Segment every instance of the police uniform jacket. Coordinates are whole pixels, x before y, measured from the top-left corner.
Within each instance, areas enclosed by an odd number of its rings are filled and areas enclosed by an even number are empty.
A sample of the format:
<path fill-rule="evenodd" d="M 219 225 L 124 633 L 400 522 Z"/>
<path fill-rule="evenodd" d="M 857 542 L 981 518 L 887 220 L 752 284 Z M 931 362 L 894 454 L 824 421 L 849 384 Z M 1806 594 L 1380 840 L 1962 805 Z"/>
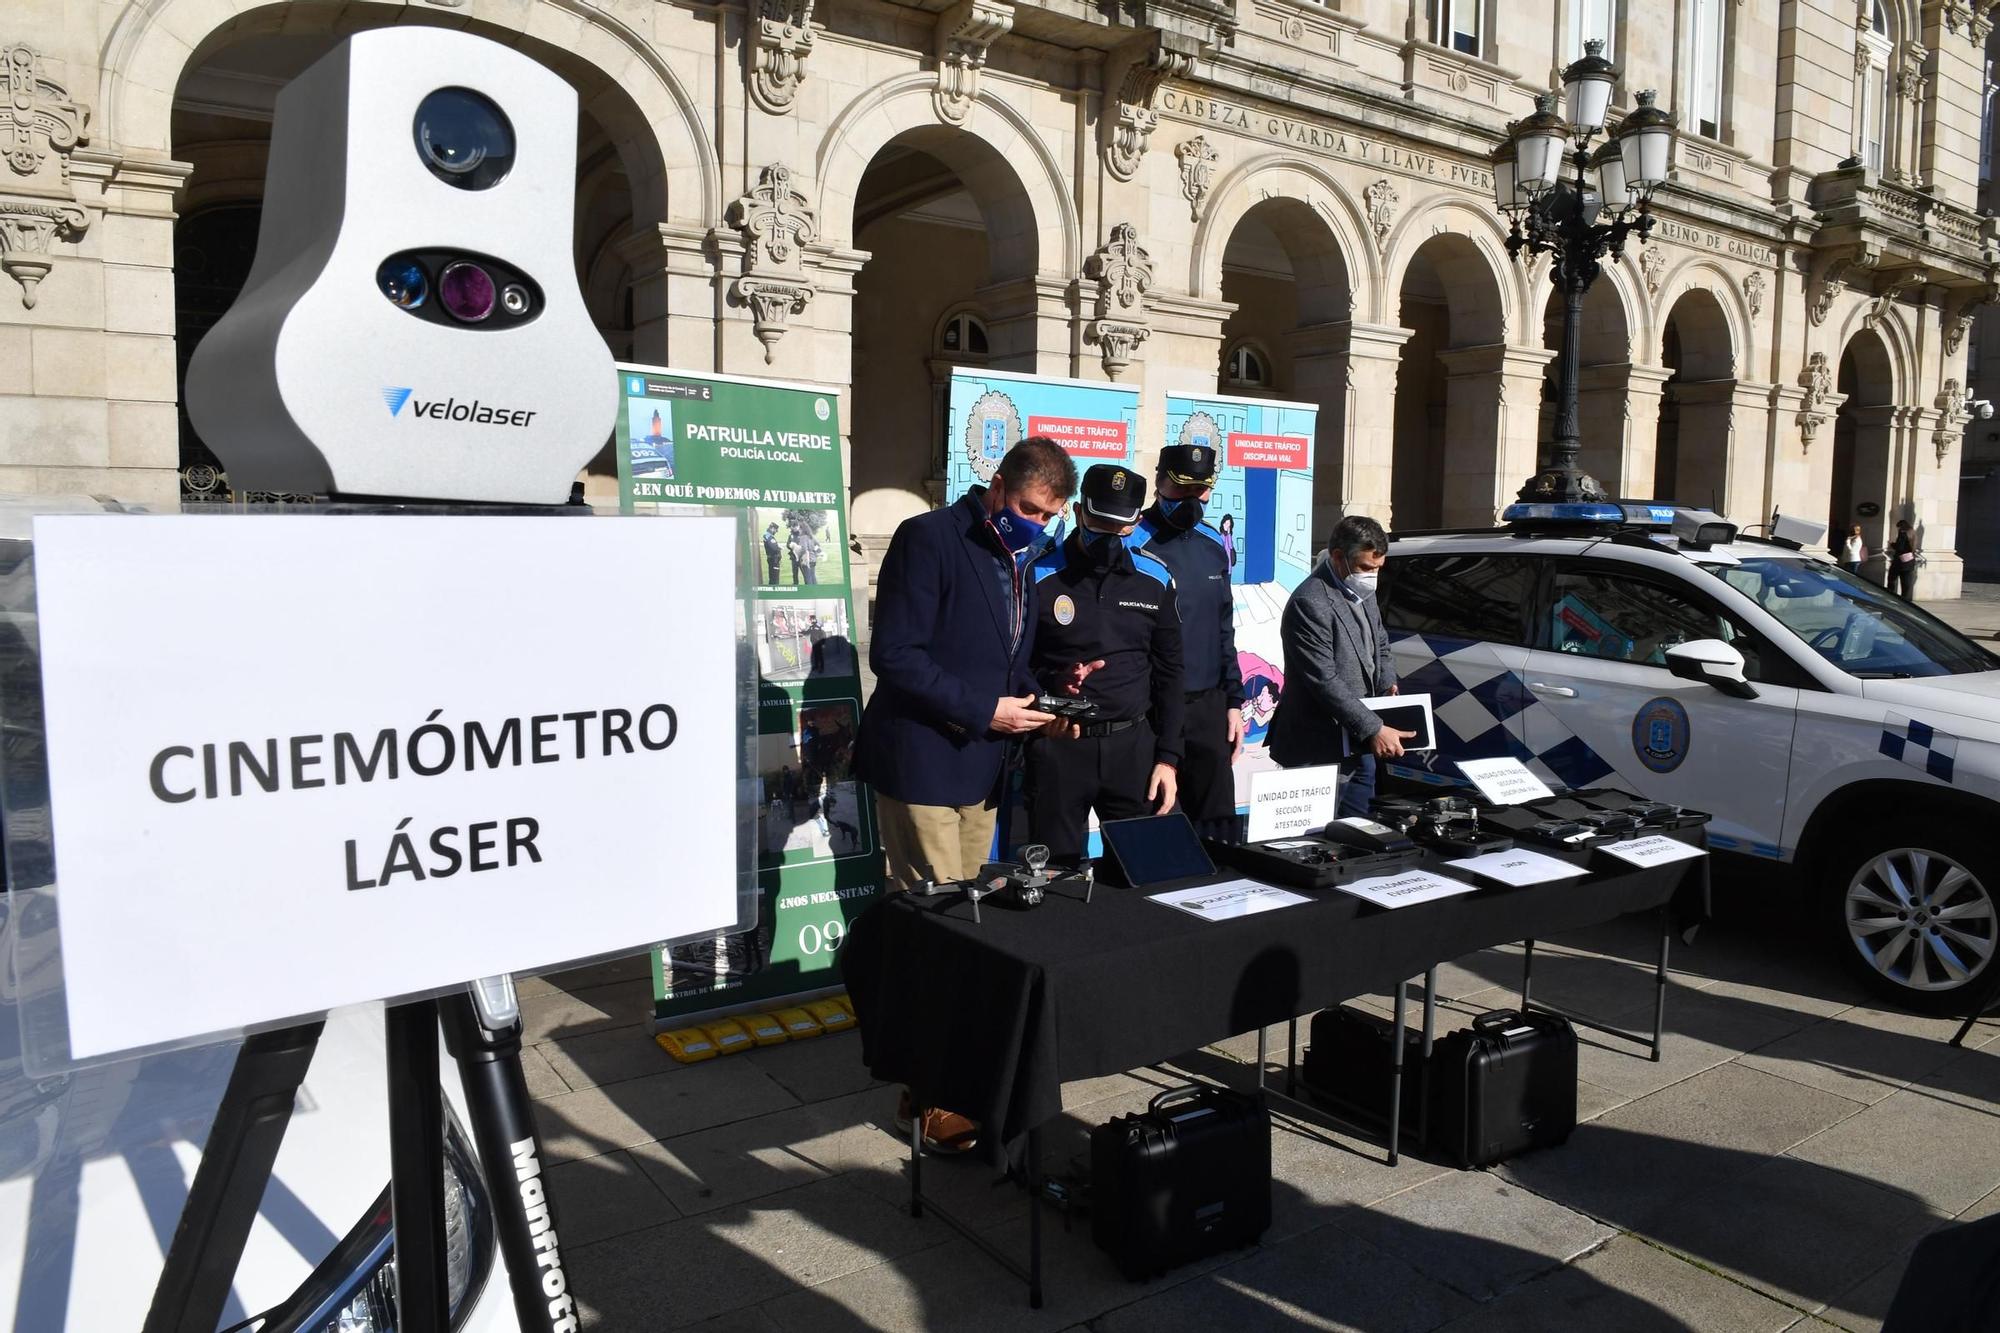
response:
<path fill-rule="evenodd" d="M 1165 564 L 1173 578 L 1182 622 L 1183 671 L 1186 691 L 1190 693 L 1222 687 L 1232 708 L 1242 707 L 1245 695 L 1234 639 L 1233 596 L 1228 555 L 1219 531 L 1205 522 L 1184 530 L 1169 524 L 1154 506 L 1147 511 L 1126 543 Z"/>
<path fill-rule="evenodd" d="M 878 682 L 862 718 L 855 759 L 857 775 L 893 800 L 922 805 L 970 805 L 993 796 L 1003 767 L 1008 739 L 988 730 L 999 697 L 1029 695 L 1038 687 L 1028 669 L 1035 628 L 1035 582 L 1001 545 L 986 516 L 982 489 L 977 488 L 953 505 L 905 520 L 897 529 L 878 574 L 869 662 Z"/>
<path fill-rule="evenodd" d="M 1162 563 L 1143 553 L 1133 552 L 1115 535 L 1086 546 L 1080 529 L 1034 563 L 1032 572 L 1036 590 L 1036 634 L 1031 665 L 1046 688 L 1059 689 L 1070 665 L 1102 660 L 1106 663 L 1084 680 L 1082 696 L 1097 704 L 1105 721 L 1136 720 L 1149 715 L 1156 738 L 1155 761 L 1177 765 L 1181 759 L 1184 694 L 1181 623 L 1172 576 Z"/>

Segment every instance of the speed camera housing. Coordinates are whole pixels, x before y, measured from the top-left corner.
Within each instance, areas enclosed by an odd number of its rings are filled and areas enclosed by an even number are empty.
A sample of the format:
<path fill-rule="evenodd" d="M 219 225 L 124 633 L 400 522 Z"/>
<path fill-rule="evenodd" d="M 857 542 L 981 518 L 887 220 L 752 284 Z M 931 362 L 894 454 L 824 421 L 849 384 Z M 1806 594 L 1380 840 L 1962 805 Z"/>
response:
<path fill-rule="evenodd" d="M 514 50 L 462 32 L 412 26 L 355 33 L 290 83 L 277 99 L 258 249 L 243 294 L 194 351 L 186 385 L 193 426 L 224 463 L 234 489 L 514 503 L 562 503 L 580 469 L 610 436 L 617 408 L 613 359 L 586 312 L 574 270 L 573 233 L 577 98 L 559 76 Z"/>

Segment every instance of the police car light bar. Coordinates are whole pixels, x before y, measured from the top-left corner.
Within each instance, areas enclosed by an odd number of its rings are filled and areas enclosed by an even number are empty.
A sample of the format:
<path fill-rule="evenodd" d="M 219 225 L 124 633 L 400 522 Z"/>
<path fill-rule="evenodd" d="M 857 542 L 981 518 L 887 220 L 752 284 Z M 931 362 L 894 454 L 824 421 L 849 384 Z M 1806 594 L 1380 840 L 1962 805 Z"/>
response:
<path fill-rule="evenodd" d="M 1608 524 L 1632 527 L 1669 528 L 1675 520 L 1676 508 L 1670 505 L 1624 501 L 1564 502 L 1560 503 L 1522 502 L 1511 505 L 1502 514 L 1503 523 L 1520 523 L 1597 525 Z"/>

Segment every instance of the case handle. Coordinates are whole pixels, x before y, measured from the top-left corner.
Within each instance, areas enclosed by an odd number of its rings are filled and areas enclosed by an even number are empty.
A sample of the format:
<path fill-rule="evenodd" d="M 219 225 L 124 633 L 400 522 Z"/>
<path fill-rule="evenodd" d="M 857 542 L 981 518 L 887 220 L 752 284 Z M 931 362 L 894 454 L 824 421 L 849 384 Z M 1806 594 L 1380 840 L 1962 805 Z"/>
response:
<path fill-rule="evenodd" d="M 1525 1015 L 1519 1011 L 1509 1010 L 1497 1010 L 1477 1016 L 1470 1025 L 1477 1031 L 1485 1032 L 1503 1029 L 1517 1025 L 1524 1021 Z"/>
<path fill-rule="evenodd" d="M 1210 1089 L 1211 1085 L 1200 1083 L 1192 1083 L 1160 1091 L 1148 1102 L 1148 1114 L 1157 1114 L 1165 1104 L 1192 1096 L 1198 1096 Z"/>

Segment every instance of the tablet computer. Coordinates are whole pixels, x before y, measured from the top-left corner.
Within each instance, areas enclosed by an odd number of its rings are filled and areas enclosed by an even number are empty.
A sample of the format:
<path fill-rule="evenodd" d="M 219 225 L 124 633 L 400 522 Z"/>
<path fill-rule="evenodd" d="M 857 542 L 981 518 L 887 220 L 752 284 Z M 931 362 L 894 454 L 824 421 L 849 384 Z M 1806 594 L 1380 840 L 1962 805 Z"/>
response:
<path fill-rule="evenodd" d="M 1425 693 L 1364 698 L 1361 702 L 1381 718 L 1385 726 L 1401 731 L 1415 733 L 1414 738 L 1402 742 L 1405 753 L 1435 750 L 1435 743 L 1431 696 Z"/>
<path fill-rule="evenodd" d="M 1168 814 L 1104 822 L 1099 829 L 1111 873 L 1106 881 L 1137 889 L 1152 889 L 1216 874 L 1216 870 L 1191 822 L 1178 809 Z"/>

